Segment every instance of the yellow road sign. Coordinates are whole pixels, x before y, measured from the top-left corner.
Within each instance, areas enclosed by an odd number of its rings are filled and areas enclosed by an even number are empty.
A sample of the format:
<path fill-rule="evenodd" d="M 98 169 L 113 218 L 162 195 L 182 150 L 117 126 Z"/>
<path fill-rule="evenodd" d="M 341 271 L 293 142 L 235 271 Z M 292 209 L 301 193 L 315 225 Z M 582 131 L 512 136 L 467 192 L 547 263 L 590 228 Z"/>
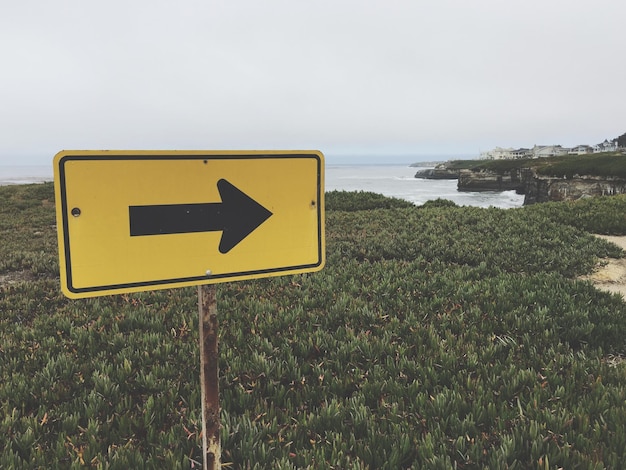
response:
<path fill-rule="evenodd" d="M 61 151 L 53 158 L 62 291 L 69 297 L 74 298 L 213 283 L 316 271 L 323 267 L 325 260 L 324 224 L 324 157 L 318 151 Z"/>

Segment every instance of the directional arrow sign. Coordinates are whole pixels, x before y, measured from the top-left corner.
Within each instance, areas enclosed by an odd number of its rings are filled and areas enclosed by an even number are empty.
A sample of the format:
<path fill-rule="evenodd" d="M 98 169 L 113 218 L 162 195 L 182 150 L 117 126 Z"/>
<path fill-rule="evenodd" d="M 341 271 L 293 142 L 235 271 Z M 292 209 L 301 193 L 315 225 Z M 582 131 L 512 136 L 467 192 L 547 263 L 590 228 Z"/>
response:
<path fill-rule="evenodd" d="M 73 298 L 212 283 L 321 270 L 324 263 L 324 156 L 318 151 L 256 151 L 244 152 L 184 151 L 62 151 L 54 157 L 55 187 L 62 291 Z"/>
<path fill-rule="evenodd" d="M 227 181 L 223 179 L 216 182 L 223 202 L 219 203 L 181 204 L 134 206 L 129 206 L 130 236 L 160 235 L 167 234 L 218 231 L 223 232 L 219 247 L 220 253 L 226 254 L 273 214 Z"/>

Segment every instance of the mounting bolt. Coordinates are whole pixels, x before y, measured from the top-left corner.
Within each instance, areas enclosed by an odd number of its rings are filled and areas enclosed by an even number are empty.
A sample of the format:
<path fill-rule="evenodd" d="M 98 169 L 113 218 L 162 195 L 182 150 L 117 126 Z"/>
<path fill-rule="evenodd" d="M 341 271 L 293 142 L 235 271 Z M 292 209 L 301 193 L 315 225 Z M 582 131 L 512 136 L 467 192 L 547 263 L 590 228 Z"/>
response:
<path fill-rule="evenodd" d="M 75 217 L 77 217 L 81 215 L 81 210 L 78 208 L 76 207 L 71 210 L 71 215 Z"/>

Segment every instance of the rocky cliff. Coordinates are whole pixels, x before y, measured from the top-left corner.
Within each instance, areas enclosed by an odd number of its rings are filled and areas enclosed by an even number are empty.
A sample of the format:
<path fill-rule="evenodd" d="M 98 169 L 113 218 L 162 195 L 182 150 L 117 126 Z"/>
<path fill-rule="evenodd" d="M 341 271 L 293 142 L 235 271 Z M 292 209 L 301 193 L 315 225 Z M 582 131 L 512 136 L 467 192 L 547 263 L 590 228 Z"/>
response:
<path fill-rule="evenodd" d="M 586 197 L 606 196 L 611 195 L 626 194 L 626 180 L 621 178 L 609 177 L 599 177 L 583 176 L 565 179 L 566 178 L 555 178 L 540 176 L 533 173 L 532 177 L 527 179 L 525 183 L 523 192 L 525 195 L 524 205 L 543 202 L 558 201 L 571 201 Z"/>
<path fill-rule="evenodd" d="M 415 178 L 428 179 L 455 179 L 459 178 L 459 170 L 453 170 L 445 168 L 445 166 L 438 166 L 431 169 L 426 169 L 418 170 L 415 175 Z"/>
<path fill-rule="evenodd" d="M 517 190 L 522 192 L 524 185 L 522 168 L 513 170 L 499 171 L 498 172 L 486 170 L 475 171 L 469 170 L 460 170 L 457 189 L 460 191 L 496 191 Z"/>
<path fill-rule="evenodd" d="M 576 176 L 572 178 L 557 178 L 538 175 L 533 169 L 521 168 L 517 169 L 496 172 L 487 170 L 474 171 L 468 170 L 460 170 L 458 185 L 458 191 L 500 191 L 513 190 L 525 195 L 524 205 L 554 201 L 571 201 L 586 197 L 591 197 L 609 195 L 626 194 L 626 179 L 613 177 Z"/>

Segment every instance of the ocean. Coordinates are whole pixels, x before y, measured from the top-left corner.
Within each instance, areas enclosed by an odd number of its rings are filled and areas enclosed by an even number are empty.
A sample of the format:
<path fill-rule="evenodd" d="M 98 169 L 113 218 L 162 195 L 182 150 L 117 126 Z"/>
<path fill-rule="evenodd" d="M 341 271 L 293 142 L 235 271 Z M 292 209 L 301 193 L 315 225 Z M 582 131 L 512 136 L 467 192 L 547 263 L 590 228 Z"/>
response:
<path fill-rule="evenodd" d="M 433 180 L 417 179 L 413 177 L 420 168 L 401 164 L 391 165 L 387 164 L 375 165 L 335 165 L 327 163 L 325 169 L 325 191 L 337 190 L 354 191 L 368 191 L 407 200 L 417 205 L 421 205 L 427 201 L 441 198 L 450 200 L 461 206 L 468 206 L 510 208 L 522 206 L 524 198 L 513 191 L 497 192 L 457 192 L 457 180 Z M 53 180 L 52 166 L 0 166 L 0 185 L 39 183 Z"/>
<path fill-rule="evenodd" d="M 40 183 L 48 181 L 53 181 L 53 172 L 52 165 L 36 165 L 12 166 L 0 165 L 0 185 L 26 184 L 35 183 Z"/>
<path fill-rule="evenodd" d="M 337 190 L 356 191 L 364 190 L 410 201 L 417 205 L 421 205 L 428 201 L 440 198 L 450 200 L 461 206 L 468 206 L 510 208 L 523 206 L 524 196 L 516 194 L 515 191 L 463 192 L 457 191 L 457 180 L 436 180 L 416 179 L 414 176 L 417 171 L 424 168 L 402 165 L 327 165 L 325 173 L 325 191 Z"/>

